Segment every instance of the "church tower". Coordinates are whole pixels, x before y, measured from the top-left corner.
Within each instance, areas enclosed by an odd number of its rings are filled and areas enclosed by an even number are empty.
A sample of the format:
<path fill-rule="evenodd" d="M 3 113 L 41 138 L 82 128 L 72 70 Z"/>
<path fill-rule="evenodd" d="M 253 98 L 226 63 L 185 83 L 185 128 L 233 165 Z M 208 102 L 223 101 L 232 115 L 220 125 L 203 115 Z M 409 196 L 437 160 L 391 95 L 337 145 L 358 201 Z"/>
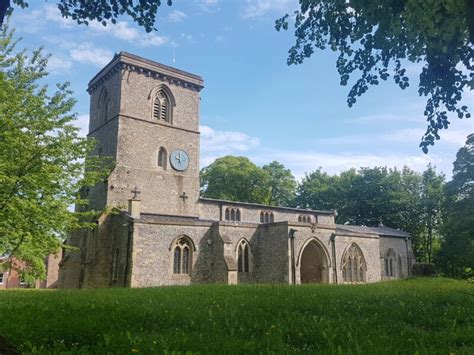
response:
<path fill-rule="evenodd" d="M 89 136 L 97 141 L 94 154 L 113 157 L 115 166 L 108 179 L 89 191 L 90 207 L 98 209 L 108 206 L 117 206 L 124 209 L 131 197 L 138 195 L 141 200 L 141 209 L 143 213 L 198 217 L 199 181 L 199 111 L 200 91 L 203 87 L 203 81 L 201 77 L 121 51 L 89 82 L 88 91 L 90 95 L 90 113 Z"/>

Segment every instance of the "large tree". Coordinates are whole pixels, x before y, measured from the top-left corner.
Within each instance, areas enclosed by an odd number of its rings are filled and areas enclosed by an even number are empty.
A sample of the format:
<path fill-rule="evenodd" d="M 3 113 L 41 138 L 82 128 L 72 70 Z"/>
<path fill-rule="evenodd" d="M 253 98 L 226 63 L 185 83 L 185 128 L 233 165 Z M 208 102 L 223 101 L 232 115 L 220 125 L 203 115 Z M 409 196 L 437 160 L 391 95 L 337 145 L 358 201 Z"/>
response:
<path fill-rule="evenodd" d="M 469 278 L 474 276 L 474 133 L 468 136 L 465 146 L 458 151 L 454 164 L 452 180 L 445 185 L 445 195 L 446 197 L 444 209 L 443 238 L 440 251 L 438 255 L 437 262 L 443 272 L 449 276 Z"/>
<path fill-rule="evenodd" d="M 294 12 L 296 44 L 289 50 L 288 64 L 300 64 L 312 55 L 316 49 L 330 49 L 339 53 L 337 68 L 340 75 L 341 85 L 347 85 L 353 74 L 358 73 L 358 77 L 349 92 L 347 102 L 350 106 L 373 85 L 378 85 L 381 80 L 386 80 L 391 76 L 397 85 L 403 89 L 409 86 L 406 65 L 410 62 L 420 66 L 418 90 L 419 95 L 428 97 L 424 114 L 428 123 L 427 128 L 420 145 L 425 153 L 435 140 L 439 139 L 439 130 L 447 129 L 450 122 L 448 114 L 453 112 L 460 118 L 469 118 L 468 108 L 461 103 L 464 90 L 474 87 L 474 1 L 466 0 L 387 0 L 382 2 L 376 1 L 346 0 L 300 0 L 300 9 Z M 288 29 L 290 15 L 287 15 L 276 21 L 276 30 Z"/>
<path fill-rule="evenodd" d="M 285 168 L 284 165 L 276 161 L 274 161 L 269 164 L 263 166 L 262 168 L 269 176 L 270 197 L 267 204 L 288 207 L 293 206 L 297 184 L 291 170 Z"/>
<path fill-rule="evenodd" d="M 443 190 L 444 186 L 444 175 L 438 174 L 434 168 L 429 164 L 428 167 L 422 174 L 422 187 L 420 199 L 420 224 L 422 228 L 421 236 L 422 242 L 422 256 L 424 261 L 431 263 L 433 260 L 433 245 L 435 241 L 439 239 L 439 230 L 441 226 L 442 207 L 444 198 L 444 194 Z"/>
<path fill-rule="evenodd" d="M 269 183 L 270 179 L 268 173 L 251 162 L 248 158 L 244 157 L 227 156 L 215 160 L 213 163 L 201 170 L 201 195 L 204 197 L 254 203 L 268 203 L 271 195 L 271 191 Z"/>
<path fill-rule="evenodd" d="M 73 124 L 77 116 L 70 112 L 75 103 L 67 84 L 59 84 L 55 92 L 50 93 L 47 87 L 40 84 L 46 74 L 47 57 L 39 50 L 28 56 L 26 51 L 16 52 L 12 33 L 5 28 L 0 32 L 0 255 L 8 255 L 10 260 L 19 259 L 27 263 L 29 273 L 37 277 L 45 276 L 44 259 L 49 253 L 58 251 L 64 238 L 72 229 L 91 225 L 82 222 L 82 218 L 93 213 L 89 211 L 82 215 L 70 211 L 70 206 L 76 203 L 81 204 L 86 202 L 77 198 L 77 193 L 81 187 L 94 184 L 106 176 L 108 170 L 100 168 L 100 162 L 92 158 L 85 160 L 92 148 L 92 142 L 78 136 L 78 129 Z"/>
<path fill-rule="evenodd" d="M 161 0 L 103 0 L 99 1 L 83 0 L 56 0 L 57 6 L 63 17 L 70 18 L 80 24 L 89 24 L 89 22 L 96 20 L 106 26 L 109 21 L 114 25 L 119 17 L 125 15 L 129 16 L 140 26 L 144 27 L 148 33 L 155 29 L 155 22 L 158 9 L 161 5 Z M 3 24 L 6 13 L 14 11 L 13 4 L 23 8 L 28 7 L 29 0 L 0 0 L 0 28 Z M 172 0 L 166 0 L 167 4 L 171 6 Z"/>

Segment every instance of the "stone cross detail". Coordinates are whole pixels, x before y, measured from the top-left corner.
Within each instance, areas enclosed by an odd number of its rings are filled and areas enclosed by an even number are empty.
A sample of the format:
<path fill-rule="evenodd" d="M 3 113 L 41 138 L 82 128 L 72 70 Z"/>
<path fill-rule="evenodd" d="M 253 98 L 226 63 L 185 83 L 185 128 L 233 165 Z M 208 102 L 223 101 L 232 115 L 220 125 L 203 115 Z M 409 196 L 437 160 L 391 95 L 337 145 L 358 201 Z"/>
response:
<path fill-rule="evenodd" d="M 186 194 L 186 192 L 183 192 L 183 194 L 179 196 L 179 197 L 183 199 L 183 202 L 185 202 L 188 197 Z"/>
<path fill-rule="evenodd" d="M 133 190 L 130 191 L 134 194 L 133 199 L 134 199 L 138 198 L 136 197 L 142 192 L 138 190 L 136 186 L 135 187 Z"/>

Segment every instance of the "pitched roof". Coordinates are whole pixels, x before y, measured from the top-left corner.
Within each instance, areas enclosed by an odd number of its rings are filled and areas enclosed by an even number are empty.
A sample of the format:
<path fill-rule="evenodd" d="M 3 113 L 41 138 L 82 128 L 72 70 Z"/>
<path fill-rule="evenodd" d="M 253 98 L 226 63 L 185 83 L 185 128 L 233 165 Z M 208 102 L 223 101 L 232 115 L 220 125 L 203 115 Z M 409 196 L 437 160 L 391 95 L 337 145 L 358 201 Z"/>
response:
<path fill-rule="evenodd" d="M 410 234 L 404 231 L 399 230 L 384 226 L 374 227 L 361 226 L 347 225 L 342 225 L 338 224 L 336 227 L 336 233 L 340 233 L 347 232 L 365 234 L 376 234 L 382 237 L 394 237 L 407 238 L 405 237 L 411 238 Z"/>

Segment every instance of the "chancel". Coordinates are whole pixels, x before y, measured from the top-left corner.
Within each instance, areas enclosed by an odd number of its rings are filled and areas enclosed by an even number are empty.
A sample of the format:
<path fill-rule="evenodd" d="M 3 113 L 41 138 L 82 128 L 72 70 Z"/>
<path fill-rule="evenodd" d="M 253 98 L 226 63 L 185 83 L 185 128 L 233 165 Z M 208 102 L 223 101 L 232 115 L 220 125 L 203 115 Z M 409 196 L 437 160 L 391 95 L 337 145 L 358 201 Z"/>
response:
<path fill-rule="evenodd" d="M 71 233 L 66 244 L 76 247 L 65 252 L 61 264 L 59 282 L 60 288 L 103 287 L 146 287 L 198 283 L 284 283 L 289 284 L 312 283 L 364 283 L 409 276 L 411 267 L 414 262 L 410 234 L 386 227 L 370 227 L 335 224 L 336 211 L 299 209 L 203 198 L 199 196 L 199 152 L 200 148 L 199 115 L 200 92 L 204 86 L 202 77 L 121 51 L 89 82 L 90 106 L 89 136 L 97 141 L 93 154 L 113 157 L 115 165 L 107 180 L 84 192 L 89 201 L 87 208 L 108 211 L 97 219 L 97 229 Z"/>

